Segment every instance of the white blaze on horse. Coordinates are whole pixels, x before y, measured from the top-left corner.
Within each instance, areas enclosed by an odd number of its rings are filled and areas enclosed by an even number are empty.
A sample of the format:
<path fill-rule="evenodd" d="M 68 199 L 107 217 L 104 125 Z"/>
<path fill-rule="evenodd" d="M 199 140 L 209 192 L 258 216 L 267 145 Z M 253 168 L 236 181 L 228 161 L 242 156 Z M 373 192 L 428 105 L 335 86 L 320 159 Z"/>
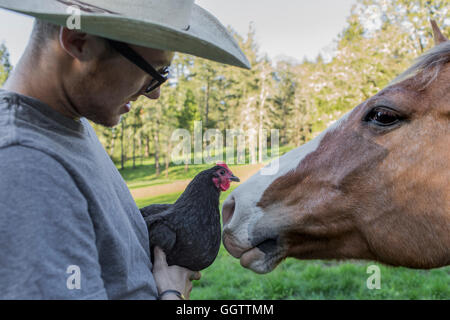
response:
<path fill-rule="evenodd" d="M 226 249 L 235 257 L 240 259 L 241 265 L 259 273 L 271 272 L 286 256 L 301 259 L 362 259 L 375 260 L 386 264 L 414 268 L 432 268 L 450 265 L 450 43 L 432 21 L 436 46 L 425 54 L 392 84 L 355 108 L 314 140 L 280 157 L 278 174 L 269 176 L 257 173 L 233 191 L 224 203 L 223 210 L 224 229 L 223 239 Z"/>

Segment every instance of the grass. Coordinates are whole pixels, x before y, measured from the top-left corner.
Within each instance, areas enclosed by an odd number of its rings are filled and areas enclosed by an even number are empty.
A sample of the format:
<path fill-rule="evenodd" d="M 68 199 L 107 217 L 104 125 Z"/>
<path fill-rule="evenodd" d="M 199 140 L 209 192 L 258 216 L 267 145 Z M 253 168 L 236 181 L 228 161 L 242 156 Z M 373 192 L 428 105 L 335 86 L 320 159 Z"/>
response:
<path fill-rule="evenodd" d="M 191 295 L 191 299 L 256 299 L 306 299 L 310 300 L 321 299 L 331 299 L 335 300 L 346 299 L 450 299 L 449 267 L 426 271 L 384 266 L 377 263 L 356 261 L 352 262 L 316 261 L 301 261 L 289 258 L 280 264 L 273 272 L 263 275 L 259 275 L 241 267 L 238 260 L 231 257 L 222 247 L 214 264 L 202 272 L 202 279 L 194 284 L 194 288 Z M 373 264 L 379 265 L 381 272 L 381 288 L 369 290 L 366 285 L 367 278 L 371 275 L 366 273 L 367 267 Z"/>
<path fill-rule="evenodd" d="M 142 188 L 155 185 L 160 185 L 169 183 L 180 180 L 186 180 L 191 179 L 197 173 L 213 166 L 211 164 L 191 165 L 186 173 L 184 166 L 169 166 L 169 174 L 166 179 L 164 168 L 163 167 L 159 176 L 156 175 L 156 170 L 154 164 L 149 158 L 141 165 L 136 165 L 136 168 L 127 167 L 123 170 L 119 170 L 121 174 L 127 182 L 129 189 L 133 189 Z"/>
<path fill-rule="evenodd" d="M 238 260 L 229 255 L 222 246 L 215 262 L 208 268 L 202 271 L 202 279 L 195 282 L 191 296 L 192 300 L 239 299 L 331 299 L 335 300 L 344 299 L 450 299 L 450 267 L 446 267 L 432 270 L 414 270 L 405 268 L 385 266 L 375 262 L 361 261 L 342 262 L 313 260 L 309 261 L 301 261 L 289 258 L 282 262 L 273 272 L 263 275 L 259 275 L 241 267 Z M 372 274 L 367 274 L 367 267 L 372 264 L 379 266 L 381 271 L 381 289 L 369 290 L 366 285 L 367 278 Z M 154 203 L 173 203 L 181 193 L 174 193 L 156 197 L 136 200 L 137 204 L 141 207 Z M 229 190 L 221 195 L 222 202 L 234 188 Z"/>
<path fill-rule="evenodd" d="M 127 183 L 129 189 L 133 189 L 165 184 L 180 180 L 186 180 L 191 179 L 196 174 L 201 171 L 212 167 L 212 164 L 195 164 L 189 165 L 189 168 L 187 172 L 185 171 L 184 164 L 178 165 L 170 164 L 168 172 L 169 172 L 167 179 L 165 176 L 165 165 L 161 162 L 160 167 L 161 172 L 159 176 L 156 175 L 155 161 L 154 158 L 143 159 L 142 164 L 140 159 L 136 160 L 135 168 L 132 168 L 132 160 L 130 159 L 125 162 L 123 170 L 119 170 L 122 176 Z M 290 146 L 283 146 L 279 148 L 279 154 L 281 155 L 294 148 Z M 246 153 L 245 165 L 250 163 L 249 155 Z M 120 162 L 116 162 L 116 167 L 120 169 Z M 229 165 L 230 169 L 239 165 Z"/>

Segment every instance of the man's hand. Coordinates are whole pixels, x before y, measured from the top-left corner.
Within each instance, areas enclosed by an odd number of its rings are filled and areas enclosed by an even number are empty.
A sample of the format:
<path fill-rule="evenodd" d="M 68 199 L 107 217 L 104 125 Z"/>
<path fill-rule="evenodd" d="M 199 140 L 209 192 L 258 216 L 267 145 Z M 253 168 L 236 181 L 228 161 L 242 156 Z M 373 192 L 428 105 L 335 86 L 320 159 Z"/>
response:
<path fill-rule="evenodd" d="M 154 263 L 152 272 L 154 276 L 158 291 L 160 294 L 166 290 L 177 290 L 188 299 L 192 288 L 192 280 L 200 280 L 201 276 L 200 272 L 195 272 L 183 267 L 174 265 L 172 266 L 168 266 L 165 253 L 158 247 L 154 247 Z M 180 299 L 174 294 L 171 293 L 163 296 L 164 299 Z"/>

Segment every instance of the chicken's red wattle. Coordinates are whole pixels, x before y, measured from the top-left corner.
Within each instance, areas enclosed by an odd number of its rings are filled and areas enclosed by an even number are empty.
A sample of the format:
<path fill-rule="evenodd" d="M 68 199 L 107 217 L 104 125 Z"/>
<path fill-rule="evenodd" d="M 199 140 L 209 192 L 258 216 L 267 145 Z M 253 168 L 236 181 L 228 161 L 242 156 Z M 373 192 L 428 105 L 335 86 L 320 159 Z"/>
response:
<path fill-rule="evenodd" d="M 220 184 L 220 189 L 223 191 L 227 191 L 229 189 L 230 185 L 230 180 L 226 179 L 225 181 Z"/>

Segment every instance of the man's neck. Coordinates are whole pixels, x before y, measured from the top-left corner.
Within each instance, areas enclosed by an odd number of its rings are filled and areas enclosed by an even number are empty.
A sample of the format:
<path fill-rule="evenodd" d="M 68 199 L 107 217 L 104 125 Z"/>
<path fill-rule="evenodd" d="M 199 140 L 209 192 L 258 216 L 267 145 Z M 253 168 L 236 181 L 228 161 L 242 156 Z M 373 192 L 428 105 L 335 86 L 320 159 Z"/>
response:
<path fill-rule="evenodd" d="M 81 116 L 74 110 L 64 89 L 63 84 L 58 75 L 58 70 L 51 68 L 52 70 L 46 70 L 42 66 L 42 64 L 33 65 L 26 52 L 23 57 L 22 57 L 3 87 L 3 89 L 34 98 L 46 104 L 56 111 L 69 118 L 75 120 L 79 120 Z"/>

